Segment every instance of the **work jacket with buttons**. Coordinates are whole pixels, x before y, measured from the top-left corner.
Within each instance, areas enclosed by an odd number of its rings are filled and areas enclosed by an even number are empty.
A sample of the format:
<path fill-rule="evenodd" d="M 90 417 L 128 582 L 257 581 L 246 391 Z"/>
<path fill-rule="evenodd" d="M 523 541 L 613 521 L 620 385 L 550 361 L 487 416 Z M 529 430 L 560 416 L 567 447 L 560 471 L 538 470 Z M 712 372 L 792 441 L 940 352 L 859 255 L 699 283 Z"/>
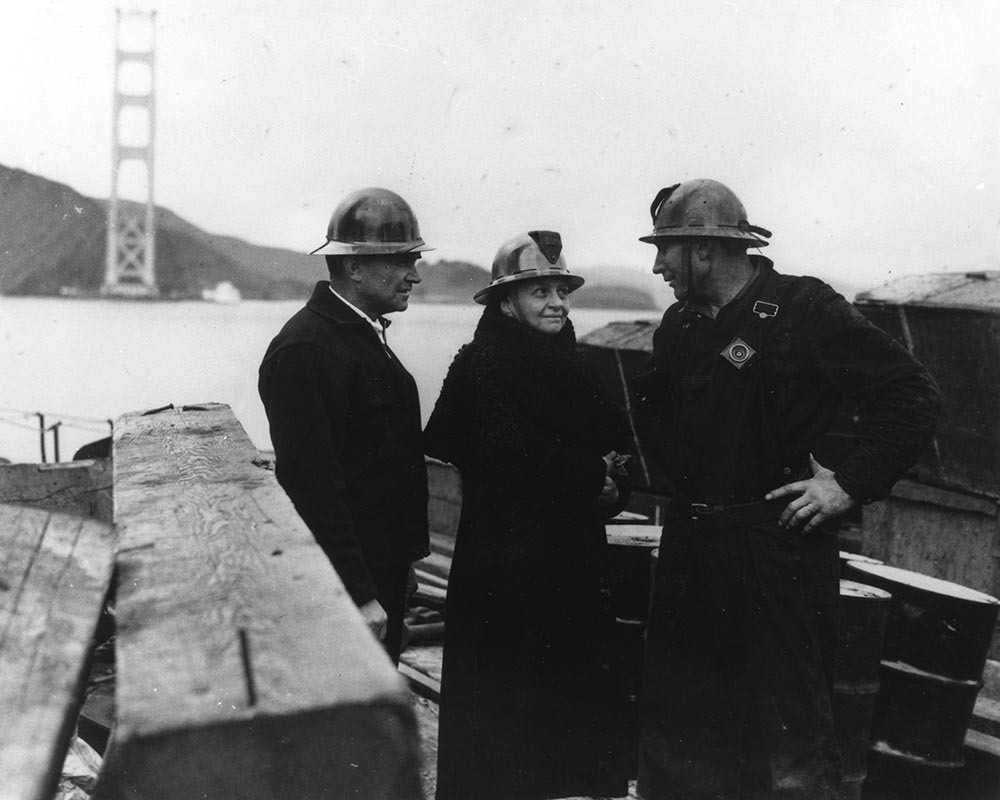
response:
<path fill-rule="evenodd" d="M 355 603 L 361 605 L 376 597 L 371 571 L 409 563 L 428 554 L 427 503 L 427 476 L 423 453 L 419 400 L 415 382 L 394 353 L 383 344 L 374 328 L 333 294 L 327 281 L 320 281 L 305 307 L 293 316 L 272 341 L 260 366 L 258 389 L 267 414 L 276 461 L 276 477 L 336 569 Z"/>
<path fill-rule="evenodd" d="M 684 499 L 737 504 L 761 500 L 767 491 L 809 475 L 809 454 L 835 472 L 836 481 L 852 496 L 862 502 L 885 497 L 896 480 L 915 464 L 923 448 L 930 443 L 940 408 L 940 393 L 928 372 L 900 343 L 865 319 L 848 301 L 819 279 L 779 274 L 766 257 L 750 256 L 758 271 L 748 286 L 713 318 L 680 301 L 666 311 L 654 338 L 653 356 L 647 368 L 632 382 L 640 439 L 665 469 L 675 491 Z M 829 436 L 845 398 L 856 407 L 858 418 L 854 437 L 833 447 Z"/>

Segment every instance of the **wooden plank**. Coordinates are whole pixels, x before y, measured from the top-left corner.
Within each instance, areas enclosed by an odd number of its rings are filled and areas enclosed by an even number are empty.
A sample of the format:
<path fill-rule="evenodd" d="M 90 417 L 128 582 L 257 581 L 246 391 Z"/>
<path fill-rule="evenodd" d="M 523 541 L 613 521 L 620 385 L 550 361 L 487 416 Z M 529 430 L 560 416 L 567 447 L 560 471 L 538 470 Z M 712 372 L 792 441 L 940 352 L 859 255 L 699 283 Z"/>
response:
<path fill-rule="evenodd" d="M 401 654 L 400 663 L 408 668 L 407 674 L 411 671 L 416 671 L 428 678 L 439 686 L 442 675 L 443 653 L 443 645 L 439 643 L 429 643 L 407 647 Z"/>
<path fill-rule="evenodd" d="M 0 720 L 0 799 L 7 800 L 34 798 L 49 800 L 54 794 L 82 698 L 88 660 L 98 620 L 111 579 L 113 556 L 111 526 L 85 518 L 12 505 L 0 505 Z"/>
<path fill-rule="evenodd" d="M 649 319 L 620 322 L 612 322 L 603 327 L 587 333 L 579 339 L 578 344 L 583 347 L 590 347 L 603 349 L 634 350 L 652 353 L 652 338 L 660 320 Z"/>
<path fill-rule="evenodd" d="M 454 539 L 460 518 L 462 490 L 460 473 L 454 466 L 428 457 L 426 461 L 429 494 L 428 507 L 428 524 L 431 532 Z"/>
<path fill-rule="evenodd" d="M 998 505 L 996 500 L 969 492 L 963 492 L 936 487 L 914 481 L 904 479 L 897 482 L 890 493 L 892 497 L 923 503 L 950 509 L 978 514 L 994 519 L 998 517 Z"/>
<path fill-rule="evenodd" d="M 412 690 L 417 694 L 436 703 L 440 703 L 440 682 L 409 665 L 403 660 L 399 665 L 399 671 L 402 676 L 406 678 Z"/>
<path fill-rule="evenodd" d="M 99 459 L 49 464 L 20 464 L 0 465 L 0 503 L 10 503 L 88 517 L 111 523 L 112 519 L 112 468 L 108 459 Z"/>
<path fill-rule="evenodd" d="M 456 539 L 454 535 L 448 535 L 432 530 L 429 532 L 430 544 L 430 548 L 432 552 L 442 554 L 449 557 L 453 556 L 455 547 Z"/>
<path fill-rule="evenodd" d="M 115 512 L 120 538 L 118 553 L 117 727 L 101 795 L 116 798 L 161 798 L 222 797 L 260 798 L 351 797 L 406 798 L 419 796 L 417 728 L 405 686 L 379 644 L 372 638 L 337 575 L 227 406 L 209 404 L 146 415 L 130 414 L 116 421 L 114 442 Z"/>
<path fill-rule="evenodd" d="M 996 758 L 1000 758 L 1000 739 L 978 731 L 969 729 L 966 734 L 965 741 L 966 746 L 988 754 Z"/>
<path fill-rule="evenodd" d="M 424 573 L 428 573 L 446 581 L 450 573 L 452 558 L 448 555 L 432 552 L 432 553 L 414 564 L 415 569 Z"/>
<path fill-rule="evenodd" d="M 1000 598 L 1000 532 L 996 504 L 971 494 L 939 489 L 912 481 L 902 481 L 889 497 L 865 507 L 862 519 L 862 552 L 893 566 L 932 576 Z M 990 646 L 989 659 L 1000 659 L 1000 623 Z"/>

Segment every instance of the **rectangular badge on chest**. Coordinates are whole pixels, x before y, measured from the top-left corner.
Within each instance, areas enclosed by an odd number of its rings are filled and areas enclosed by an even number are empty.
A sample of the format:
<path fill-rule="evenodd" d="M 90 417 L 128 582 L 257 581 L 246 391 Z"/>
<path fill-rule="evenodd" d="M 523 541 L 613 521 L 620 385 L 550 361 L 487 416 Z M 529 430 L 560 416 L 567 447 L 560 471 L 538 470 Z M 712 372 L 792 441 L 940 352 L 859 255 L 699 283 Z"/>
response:
<path fill-rule="evenodd" d="M 756 350 L 738 336 L 734 340 L 724 347 L 720 354 L 724 358 L 731 364 L 738 369 L 742 369 L 750 363 L 756 354 Z"/>

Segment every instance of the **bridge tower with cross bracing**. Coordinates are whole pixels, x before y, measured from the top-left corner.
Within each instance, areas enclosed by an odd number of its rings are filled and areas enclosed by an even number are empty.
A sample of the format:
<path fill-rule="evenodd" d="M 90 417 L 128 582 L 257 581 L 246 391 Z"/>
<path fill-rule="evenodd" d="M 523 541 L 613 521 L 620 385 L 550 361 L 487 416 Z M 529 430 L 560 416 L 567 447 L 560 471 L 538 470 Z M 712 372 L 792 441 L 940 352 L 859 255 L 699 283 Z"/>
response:
<path fill-rule="evenodd" d="M 106 265 L 102 294 L 113 296 L 146 298 L 159 296 L 155 267 L 154 148 L 155 142 L 155 11 L 119 10 L 116 17 L 116 28 L 112 136 L 112 177 L 108 211 Z M 124 192 L 142 199 L 125 199 Z"/>

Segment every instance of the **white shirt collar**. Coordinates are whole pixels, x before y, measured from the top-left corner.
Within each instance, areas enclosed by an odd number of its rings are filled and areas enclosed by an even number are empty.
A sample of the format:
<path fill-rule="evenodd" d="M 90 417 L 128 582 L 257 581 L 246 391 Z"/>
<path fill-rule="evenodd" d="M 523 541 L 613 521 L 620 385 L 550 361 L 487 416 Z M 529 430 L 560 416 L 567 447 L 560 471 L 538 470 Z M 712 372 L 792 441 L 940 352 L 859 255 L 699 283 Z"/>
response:
<path fill-rule="evenodd" d="M 368 315 L 337 292 L 331 284 L 329 287 L 331 292 L 349 308 L 370 325 L 379 337 L 384 346 L 388 348 L 385 332 L 386 323 L 381 320 L 381 318 L 373 319 Z"/>

